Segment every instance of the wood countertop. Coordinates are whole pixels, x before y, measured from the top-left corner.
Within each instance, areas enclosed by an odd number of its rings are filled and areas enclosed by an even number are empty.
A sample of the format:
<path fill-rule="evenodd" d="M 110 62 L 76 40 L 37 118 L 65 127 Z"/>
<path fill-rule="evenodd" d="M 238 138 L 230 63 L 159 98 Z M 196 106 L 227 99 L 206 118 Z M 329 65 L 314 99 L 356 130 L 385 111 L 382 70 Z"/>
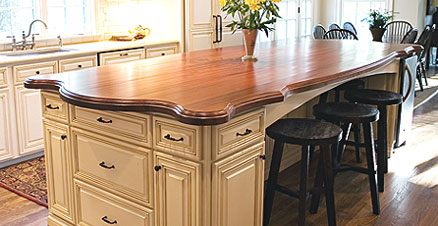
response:
<path fill-rule="evenodd" d="M 50 75 L 41 75 L 28 78 L 25 82 L 26 88 L 59 90 L 62 99 L 74 105 L 101 110 L 147 112 L 158 112 L 171 115 L 183 123 L 199 125 L 214 125 L 227 122 L 236 114 L 272 103 L 281 102 L 291 95 L 335 83 L 346 81 L 363 73 L 370 72 L 386 65 L 399 58 L 421 51 L 421 46 L 413 45 L 401 45 L 343 40 L 294 40 L 263 43 L 255 50 L 259 60 L 255 62 L 245 62 L 240 59 L 244 54 L 244 46 L 221 48 L 192 52 L 122 64 L 98 67 L 79 71 Z"/>

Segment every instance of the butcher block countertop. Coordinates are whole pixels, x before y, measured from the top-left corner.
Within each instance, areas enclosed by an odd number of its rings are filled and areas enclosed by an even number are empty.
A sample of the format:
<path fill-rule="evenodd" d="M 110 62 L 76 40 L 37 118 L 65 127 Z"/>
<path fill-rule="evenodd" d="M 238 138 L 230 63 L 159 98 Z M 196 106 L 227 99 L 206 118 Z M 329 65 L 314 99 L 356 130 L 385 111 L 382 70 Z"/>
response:
<path fill-rule="evenodd" d="M 397 59 L 421 51 L 421 46 L 413 45 L 403 45 L 343 40 L 295 40 L 261 43 L 255 51 L 259 61 L 253 62 L 242 61 L 241 58 L 244 54 L 244 46 L 221 48 L 192 52 L 122 64 L 98 67 L 79 71 L 50 75 L 31 76 L 25 83 L 26 88 L 57 90 L 63 100 L 74 105 L 103 110 L 145 112 L 157 112 L 167 114 L 184 123 L 199 125 L 215 125 L 225 123 L 237 114 L 269 104 L 280 102 L 294 94 L 349 80 L 360 75 L 385 66 Z"/>

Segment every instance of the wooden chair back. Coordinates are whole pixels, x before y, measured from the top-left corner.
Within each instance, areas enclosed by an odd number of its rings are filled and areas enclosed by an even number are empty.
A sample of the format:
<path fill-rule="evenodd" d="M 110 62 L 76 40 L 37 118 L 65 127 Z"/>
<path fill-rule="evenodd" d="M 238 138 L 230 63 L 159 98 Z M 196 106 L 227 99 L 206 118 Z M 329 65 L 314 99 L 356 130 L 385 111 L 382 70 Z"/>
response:
<path fill-rule="evenodd" d="M 324 36 L 326 32 L 326 29 L 321 25 L 319 24 L 315 26 L 313 30 L 313 35 L 314 39 L 323 39 Z"/>
<path fill-rule="evenodd" d="M 330 24 L 328 28 L 329 28 L 329 30 L 341 29 L 341 27 L 335 23 L 331 23 L 333 24 Z"/>
<path fill-rule="evenodd" d="M 328 31 L 324 36 L 324 39 L 341 39 L 354 40 L 358 40 L 357 36 L 352 32 L 348 30 L 342 29 L 336 29 Z"/>
<path fill-rule="evenodd" d="M 350 22 L 345 22 L 343 25 L 343 29 L 348 30 L 355 34 L 357 37 L 357 31 L 354 25 Z"/>
<path fill-rule="evenodd" d="M 393 21 L 384 26 L 385 32 L 383 36 L 382 41 L 386 43 L 391 43 L 400 44 L 402 40 L 405 36 L 413 27 L 409 22 L 403 21 Z"/>
<path fill-rule="evenodd" d="M 431 44 L 432 36 L 436 28 L 436 25 L 430 26 L 431 25 L 427 25 L 421 34 L 416 44 L 423 46 L 423 50 L 421 54 L 420 55 L 419 60 L 421 60 L 425 58 L 429 50 Z"/>
<path fill-rule="evenodd" d="M 404 37 L 401 42 L 401 44 L 411 44 L 415 43 L 416 37 L 417 39 L 418 31 L 416 28 L 414 28 L 410 30 Z"/>

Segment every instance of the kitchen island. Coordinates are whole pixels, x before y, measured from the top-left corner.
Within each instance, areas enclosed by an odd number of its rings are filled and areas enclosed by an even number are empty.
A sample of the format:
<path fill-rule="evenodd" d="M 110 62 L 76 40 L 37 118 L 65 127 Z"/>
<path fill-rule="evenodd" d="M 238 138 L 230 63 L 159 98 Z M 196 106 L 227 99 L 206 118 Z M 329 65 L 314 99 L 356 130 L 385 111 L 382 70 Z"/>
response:
<path fill-rule="evenodd" d="M 265 128 L 277 120 L 329 90 L 350 80 L 367 77 L 367 87 L 379 88 L 404 93 L 405 101 L 412 100 L 413 87 L 412 74 L 420 47 L 415 45 L 397 45 L 367 42 L 323 40 L 319 41 L 304 40 L 276 42 L 261 44 L 257 50 L 258 62 L 243 62 L 244 47 L 232 47 L 192 52 L 160 58 L 57 74 L 32 77 L 25 81 L 26 88 L 43 89 L 42 97 L 49 197 L 49 225 L 139 225 L 176 226 L 261 225 L 265 159 L 269 158 L 269 153 L 265 154 Z M 400 109 L 392 108 L 389 113 L 392 117 L 389 127 L 391 141 L 395 139 L 395 131 L 400 129 L 396 124 Z M 311 116 L 311 111 L 305 111 L 302 116 Z"/>

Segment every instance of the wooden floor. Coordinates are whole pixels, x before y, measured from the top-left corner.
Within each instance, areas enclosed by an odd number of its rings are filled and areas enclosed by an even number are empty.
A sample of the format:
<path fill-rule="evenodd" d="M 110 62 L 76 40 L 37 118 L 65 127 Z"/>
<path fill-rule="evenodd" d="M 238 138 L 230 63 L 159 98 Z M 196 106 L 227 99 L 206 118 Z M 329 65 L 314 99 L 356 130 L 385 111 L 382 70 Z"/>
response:
<path fill-rule="evenodd" d="M 335 191 L 337 218 L 338 225 L 347 225 L 351 226 L 368 225 L 391 226 L 427 226 L 438 225 L 438 94 L 432 100 L 418 108 L 415 113 L 414 126 L 411 139 L 405 147 L 396 150 L 389 162 L 389 172 L 386 176 L 385 193 L 380 193 L 381 209 L 381 216 L 372 215 L 367 176 L 349 172 L 340 173 L 336 178 L 335 185 Z M 0 226 L 40 226 L 47 225 L 47 209 L 12 193 L 0 187 Z M 272 217 L 271 226 L 296 225 L 297 219 L 298 201 L 277 193 Z M 280 173 L 280 180 L 284 185 L 293 186 L 298 183 L 298 169 L 294 166 Z M 324 199 L 322 199 L 319 211 L 316 215 L 307 215 L 307 225 L 327 225 Z"/>

